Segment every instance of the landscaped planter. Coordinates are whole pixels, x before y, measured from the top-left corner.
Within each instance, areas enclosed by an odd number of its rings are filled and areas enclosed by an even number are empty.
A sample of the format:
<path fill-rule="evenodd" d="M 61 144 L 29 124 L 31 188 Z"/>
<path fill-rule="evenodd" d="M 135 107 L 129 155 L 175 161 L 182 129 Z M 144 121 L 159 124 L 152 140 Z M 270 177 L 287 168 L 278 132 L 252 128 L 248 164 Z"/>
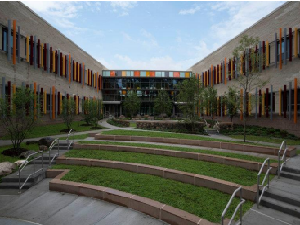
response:
<path fill-rule="evenodd" d="M 50 181 L 49 186 L 49 190 L 54 191 L 62 192 L 99 199 L 106 201 L 111 202 L 115 204 L 134 209 L 158 219 L 162 220 L 170 224 L 175 225 L 213 225 L 216 224 L 208 221 L 208 220 L 200 218 L 194 215 L 180 209 L 172 207 L 154 200 L 147 198 L 138 196 L 111 188 L 80 183 L 68 181 L 61 180 L 62 177 L 70 171 L 68 170 L 58 170 L 48 169 L 46 174 L 47 178 L 55 178 Z"/>
<path fill-rule="evenodd" d="M 198 186 L 207 187 L 207 188 L 217 190 L 228 194 L 232 194 L 236 188 L 242 185 L 231 182 L 203 175 L 190 173 L 161 167 L 143 164 L 137 163 L 129 163 L 116 161 L 104 160 L 93 159 L 79 158 L 75 158 L 69 157 L 61 156 L 56 159 L 56 163 L 59 164 L 89 166 L 102 167 L 115 169 L 119 169 L 132 172 L 138 173 L 149 174 L 159 176 L 168 179 L 170 179 Z M 251 201 L 255 201 L 256 195 L 256 185 L 251 186 L 243 186 L 243 198 Z"/>
<path fill-rule="evenodd" d="M 191 152 L 187 152 L 171 150 L 159 149 L 142 147 L 124 146 L 115 145 L 97 144 L 83 144 L 75 143 L 72 149 L 93 150 L 119 151 L 122 152 L 133 152 L 150 154 L 159 155 L 169 156 L 181 158 L 191 159 L 210 162 L 223 164 L 240 167 L 246 169 L 254 171 L 259 171 L 262 165 L 262 163 L 245 160 L 227 157 L 223 156 L 213 155 L 203 153 Z M 271 163 L 272 170 L 269 172 L 272 174 L 276 174 L 277 170 L 277 163 Z M 263 168 L 263 172 L 267 172 L 267 165 Z"/>
<path fill-rule="evenodd" d="M 228 142 L 212 141 L 193 140 L 185 139 L 168 138 L 146 137 L 138 136 L 116 135 L 104 135 L 100 133 L 94 136 L 96 140 L 102 140 L 125 141 L 137 141 L 152 142 L 169 143 L 176 144 L 191 145 L 205 147 L 220 149 L 225 149 L 237 151 L 248 152 L 253 152 L 266 154 L 271 155 L 278 155 L 279 148 L 275 148 L 266 146 L 248 145 Z M 291 157 L 296 155 L 296 148 L 290 146 L 286 152 L 286 156 Z M 284 152 L 282 151 L 281 155 Z"/>

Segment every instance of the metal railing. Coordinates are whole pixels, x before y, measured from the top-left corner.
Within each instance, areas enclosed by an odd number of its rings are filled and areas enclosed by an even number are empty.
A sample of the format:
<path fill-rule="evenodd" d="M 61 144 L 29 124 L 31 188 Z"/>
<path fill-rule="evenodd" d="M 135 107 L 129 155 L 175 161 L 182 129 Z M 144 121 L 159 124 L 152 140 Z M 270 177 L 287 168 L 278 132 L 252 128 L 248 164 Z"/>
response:
<path fill-rule="evenodd" d="M 72 144 L 73 143 L 74 143 L 74 133 L 72 129 L 71 128 L 69 132 L 66 140 L 68 145 L 68 151 L 69 149 Z M 70 137 L 72 134 L 73 140 L 73 141 L 70 141 Z"/>
<path fill-rule="evenodd" d="M 269 188 L 269 174 L 272 168 L 271 166 L 270 168 L 270 160 L 271 159 L 267 158 L 262 165 L 260 170 L 258 174 L 257 175 L 257 207 L 258 209 L 261 200 L 265 191 Z M 265 168 L 266 163 L 268 163 L 268 165 L 266 173 L 264 178 L 261 184 L 260 183 L 260 176 L 263 171 L 264 166 Z M 260 187 L 263 187 L 261 193 L 260 195 Z M 267 183 L 264 187 L 264 184 L 267 179 Z"/>
<path fill-rule="evenodd" d="M 31 177 L 35 174 L 39 173 L 40 171 L 44 171 L 44 151 L 38 151 L 27 156 L 27 157 L 24 161 L 24 162 L 19 165 L 18 170 L 17 176 L 19 177 L 19 192 L 20 192 L 22 188 L 23 188 Z M 59 140 L 57 137 L 51 144 L 49 148 L 49 163 L 48 167 L 50 167 L 54 159 L 58 156 L 59 156 Z M 21 184 L 21 173 L 24 168 L 31 163 L 33 163 L 33 173 L 30 173 L 25 180 L 23 184 Z M 40 169 L 36 170 L 36 160 L 40 159 L 41 157 L 42 161 L 42 166 Z M 57 144 L 58 146 L 57 153 L 51 158 L 51 152 L 52 148 Z"/>
<path fill-rule="evenodd" d="M 58 156 L 59 156 L 59 138 L 56 138 L 51 144 L 49 148 L 49 167 L 50 167 L 54 159 Z M 56 155 L 55 153 L 51 160 L 50 161 L 51 156 L 51 152 L 53 148 L 57 143 L 58 146 Z"/>
<path fill-rule="evenodd" d="M 286 141 L 283 141 L 278 152 L 278 178 L 280 178 L 280 174 L 284 165 L 285 165 L 286 161 L 286 153 L 288 149 L 286 146 Z M 282 155 L 282 158 L 281 156 L 281 152 L 284 148 L 284 151 Z"/>
<path fill-rule="evenodd" d="M 240 201 L 236 208 L 235 209 L 235 210 L 228 224 L 226 225 L 231 225 L 232 222 L 238 210 L 240 210 L 240 224 L 242 224 L 242 206 L 245 202 L 245 199 L 242 198 L 242 188 L 241 186 L 235 190 L 232 195 L 225 208 L 222 213 L 222 216 L 221 225 L 224 225 L 224 218 L 229 207 L 230 207 L 231 203 L 235 196 L 237 192 L 240 192 Z"/>
<path fill-rule="evenodd" d="M 40 152 L 36 152 L 29 155 L 28 156 L 20 166 L 19 166 L 17 175 L 19 179 L 19 192 L 20 192 L 22 188 L 26 185 L 27 182 L 34 174 L 39 173 L 39 172 L 44 170 L 43 165 L 43 151 L 38 151 Z M 34 166 L 33 173 L 29 174 L 27 178 L 25 180 L 23 184 L 21 186 L 21 171 L 30 163 L 32 163 L 33 161 Z M 42 168 L 36 170 L 36 166 L 35 161 L 36 160 L 40 158 L 42 158 Z M 42 153 L 42 155 L 37 156 L 32 159 L 30 158 L 40 153 Z"/>

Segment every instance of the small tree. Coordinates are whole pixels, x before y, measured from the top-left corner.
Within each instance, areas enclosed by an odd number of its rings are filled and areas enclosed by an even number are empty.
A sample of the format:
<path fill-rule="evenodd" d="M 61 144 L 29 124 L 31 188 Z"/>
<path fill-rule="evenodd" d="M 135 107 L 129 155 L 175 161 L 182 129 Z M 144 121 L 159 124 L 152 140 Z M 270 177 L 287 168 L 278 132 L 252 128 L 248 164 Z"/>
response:
<path fill-rule="evenodd" d="M 232 123 L 233 117 L 235 117 L 236 116 L 240 107 L 240 103 L 239 96 L 235 88 L 230 86 L 228 88 L 228 92 L 225 92 L 224 97 L 224 102 L 226 106 L 226 111 L 228 116 L 230 117 Z"/>
<path fill-rule="evenodd" d="M 191 79 L 186 79 L 181 83 L 178 85 L 179 93 L 177 96 L 177 102 L 179 103 L 178 108 L 183 112 L 185 119 L 186 123 L 191 123 L 192 131 L 193 133 L 195 130 L 195 123 L 198 119 L 198 114 L 197 116 L 196 110 L 199 105 L 200 97 L 202 91 L 201 84 L 199 87 L 199 81 L 194 77 L 189 78 Z"/>
<path fill-rule="evenodd" d="M 0 122 L 1 126 L 5 131 L 6 135 L 8 135 L 13 145 L 14 151 L 21 153 L 20 149 L 20 145 L 24 139 L 28 136 L 29 132 L 35 127 L 38 122 L 37 113 L 39 108 L 35 100 L 34 94 L 27 88 L 21 87 L 23 88 L 17 89 L 16 93 L 12 97 L 12 104 L 9 103 L 7 99 L 0 99 Z"/>
<path fill-rule="evenodd" d="M 68 130 L 70 130 L 72 126 L 76 112 L 76 105 L 74 99 L 72 98 L 66 99 L 68 98 L 64 98 L 62 102 L 62 108 L 61 117 L 62 117 L 64 122 L 67 127 Z"/>
<path fill-rule="evenodd" d="M 212 87 L 209 86 L 205 88 L 202 93 L 202 103 L 203 101 L 202 107 L 205 107 L 208 111 L 211 117 L 212 120 L 213 118 L 213 117 L 217 112 L 217 90 Z"/>
<path fill-rule="evenodd" d="M 154 103 L 154 109 L 159 115 L 170 114 L 172 109 L 172 103 L 169 96 L 167 91 L 163 90 L 162 90 L 158 92 L 158 96 L 155 98 Z"/>
<path fill-rule="evenodd" d="M 128 91 L 126 96 L 123 102 L 123 105 L 126 112 L 129 116 L 131 119 L 133 115 L 137 113 L 140 108 L 141 102 L 139 97 L 138 97 L 136 92 L 132 91 Z"/>
<path fill-rule="evenodd" d="M 82 116 L 87 124 L 90 124 L 94 126 L 95 127 L 97 127 L 98 123 L 98 106 L 96 101 L 94 100 L 85 100 L 83 106 L 83 112 Z"/>
<path fill-rule="evenodd" d="M 244 143 L 246 139 L 246 120 L 247 122 L 246 113 L 247 97 L 249 93 L 251 93 L 256 87 L 260 88 L 264 86 L 268 83 L 268 80 L 261 79 L 261 74 L 259 71 L 259 67 L 261 67 L 264 60 L 265 60 L 263 56 L 258 54 L 255 50 L 256 46 L 257 46 L 259 41 L 258 37 L 254 38 L 244 34 L 241 38 L 238 46 L 234 49 L 233 54 L 237 62 L 245 61 L 245 74 L 240 74 L 237 79 L 238 85 L 239 83 L 239 88 L 243 88 L 243 108 L 240 109 L 243 115 L 244 129 Z M 240 71 L 241 66 L 240 63 L 237 63 L 236 71 Z M 251 101 L 249 101 L 249 102 L 251 106 Z"/>

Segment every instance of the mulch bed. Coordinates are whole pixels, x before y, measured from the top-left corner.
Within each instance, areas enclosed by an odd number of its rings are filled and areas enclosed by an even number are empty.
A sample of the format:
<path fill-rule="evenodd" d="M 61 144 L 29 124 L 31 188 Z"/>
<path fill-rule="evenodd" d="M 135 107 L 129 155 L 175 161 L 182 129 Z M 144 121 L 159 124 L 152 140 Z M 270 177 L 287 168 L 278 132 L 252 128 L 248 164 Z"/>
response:
<path fill-rule="evenodd" d="M 21 153 L 29 151 L 27 150 L 29 149 L 21 148 L 18 150 L 13 149 L 15 148 L 10 148 L 10 149 L 5 150 L 1 153 L 4 155 L 14 157 L 18 157 Z"/>

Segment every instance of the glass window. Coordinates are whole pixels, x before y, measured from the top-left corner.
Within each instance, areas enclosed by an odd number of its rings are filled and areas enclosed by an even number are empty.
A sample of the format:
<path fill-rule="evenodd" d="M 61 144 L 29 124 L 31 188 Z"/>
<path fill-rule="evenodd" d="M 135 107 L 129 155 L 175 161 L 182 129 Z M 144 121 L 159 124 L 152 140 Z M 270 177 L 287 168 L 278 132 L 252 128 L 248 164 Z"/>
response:
<path fill-rule="evenodd" d="M 155 77 L 161 77 L 161 72 L 155 72 Z"/>
<path fill-rule="evenodd" d="M 184 72 L 180 72 L 180 77 L 183 78 L 185 77 L 185 73 Z"/>
<path fill-rule="evenodd" d="M 103 71 L 103 76 L 105 77 L 109 77 L 110 75 L 110 71 Z"/>
<path fill-rule="evenodd" d="M 142 77 L 146 77 L 146 71 L 141 71 L 140 76 Z"/>
<path fill-rule="evenodd" d="M 165 77 L 165 72 L 161 72 L 161 76 L 164 77 Z"/>
<path fill-rule="evenodd" d="M 285 43 L 284 42 L 284 38 L 282 41 L 282 54 L 281 54 L 282 56 L 282 60 L 284 60 L 285 54 L 284 56 L 285 51 L 284 53 L 284 47 Z M 277 59 L 279 62 L 280 58 L 280 43 L 278 40 L 277 46 L 278 44 L 278 50 Z M 287 60 L 289 57 L 289 38 L 287 38 Z"/>
<path fill-rule="evenodd" d="M 169 72 L 169 77 L 173 77 L 173 72 Z"/>

